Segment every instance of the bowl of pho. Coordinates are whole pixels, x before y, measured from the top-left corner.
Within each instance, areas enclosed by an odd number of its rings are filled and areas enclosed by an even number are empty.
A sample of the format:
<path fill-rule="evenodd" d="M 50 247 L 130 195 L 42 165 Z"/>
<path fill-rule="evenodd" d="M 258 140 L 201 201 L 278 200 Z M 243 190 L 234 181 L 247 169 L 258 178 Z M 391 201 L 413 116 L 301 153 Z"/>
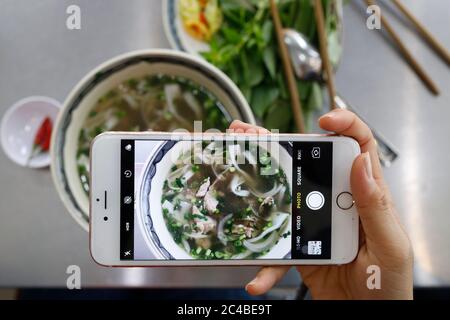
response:
<path fill-rule="evenodd" d="M 217 141 L 170 141 L 161 143 L 149 157 L 141 176 L 137 197 L 137 219 L 149 250 L 159 259 L 190 260 L 194 259 L 209 260 L 230 260 L 281 259 L 290 255 L 291 243 L 291 186 L 292 160 L 288 150 L 291 146 L 278 142 L 249 142 L 242 144 L 237 142 L 224 145 Z"/>
<path fill-rule="evenodd" d="M 213 128 L 224 130 L 234 118 L 252 123 L 256 122 L 245 99 L 239 90 L 227 76 L 212 65 L 198 58 L 172 50 L 161 50 L 157 49 L 130 52 L 114 58 L 97 67 L 83 78 L 75 87 L 67 98 L 56 122 L 52 138 L 52 174 L 59 195 L 69 212 L 84 229 L 88 231 L 89 221 L 89 158 L 90 142 L 99 134 L 106 131 L 171 131 L 181 128 L 194 131 L 193 121 L 202 121 L 202 130 Z"/>

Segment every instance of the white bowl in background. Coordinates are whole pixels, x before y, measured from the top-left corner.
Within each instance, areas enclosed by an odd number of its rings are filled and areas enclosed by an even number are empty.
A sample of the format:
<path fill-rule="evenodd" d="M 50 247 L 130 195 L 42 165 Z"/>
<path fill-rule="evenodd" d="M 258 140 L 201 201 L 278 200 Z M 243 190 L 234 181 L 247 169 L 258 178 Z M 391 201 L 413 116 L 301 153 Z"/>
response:
<path fill-rule="evenodd" d="M 59 195 L 67 209 L 77 222 L 87 231 L 89 227 L 89 199 L 83 188 L 78 175 L 76 156 L 80 130 L 90 111 L 95 105 L 99 98 L 124 81 L 134 77 L 156 74 L 163 74 L 183 77 L 197 83 L 216 96 L 232 119 L 239 119 L 251 123 L 255 123 L 254 117 L 246 100 L 238 88 L 225 74 L 215 67 L 201 59 L 188 54 L 172 50 L 150 49 L 130 52 L 114 58 L 100 65 L 84 77 L 71 92 L 65 101 L 54 127 L 51 146 L 52 174 Z"/>

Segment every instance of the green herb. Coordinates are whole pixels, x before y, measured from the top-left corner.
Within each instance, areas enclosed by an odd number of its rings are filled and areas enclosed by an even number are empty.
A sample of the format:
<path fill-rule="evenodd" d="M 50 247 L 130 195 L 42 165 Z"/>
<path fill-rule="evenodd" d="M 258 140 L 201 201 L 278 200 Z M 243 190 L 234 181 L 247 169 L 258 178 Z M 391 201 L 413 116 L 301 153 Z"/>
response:
<path fill-rule="evenodd" d="M 91 112 L 90 110 L 88 117 L 92 118 L 93 117 L 94 117 L 99 113 L 93 110 Z"/>
<path fill-rule="evenodd" d="M 117 110 L 115 113 L 116 117 L 120 119 L 124 118 L 127 114 L 126 111 L 122 110 Z"/>
<path fill-rule="evenodd" d="M 174 182 L 174 186 L 179 188 L 183 188 L 184 186 L 184 185 L 181 178 L 176 178 Z"/>
<path fill-rule="evenodd" d="M 221 69 L 237 84 L 250 104 L 255 114 L 268 129 L 278 129 L 282 132 L 296 131 L 292 115 L 290 99 L 285 81 L 275 33 L 270 12 L 269 1 L 263 0 L 219 0 L 223 16 L 222 26 L 210 41 L 210 51 L 201 53 L 207 60 Z M 315 47 L 319 48 L 312 0 L 279 0 L 278 4 L 282 23 L 285 28 L 293 28 L 305 35 Z M 326 28 L 328 38 L 330 59 L 334 66 L 338 63 L 342 50 L 340 43 L 339 20 L 335 6 L 336 2 L 332 0 L 323 0 Z M 308 127 L 311 122 L 311 116 L 315 110 L 322 108 L 323 104 L 322 91 L 319 84 L 311 81 L 297 81 L 299 94 Z M 210 114 L 213 119 L 216 114 Z"/>
<path fill-rule="evenodd" d="M 283 234 L 282 235 L 283 238 L 286 238 L 291 235 L 291 232 L 289 231 Z"/>
<path fill-rule="evenodd" d="M 135 89 L 137 88 L 138 82 L 136 79 L 132 78 L 133 79 L 129 79 L 127 82 L 127 84 L 130 88 Z"/>

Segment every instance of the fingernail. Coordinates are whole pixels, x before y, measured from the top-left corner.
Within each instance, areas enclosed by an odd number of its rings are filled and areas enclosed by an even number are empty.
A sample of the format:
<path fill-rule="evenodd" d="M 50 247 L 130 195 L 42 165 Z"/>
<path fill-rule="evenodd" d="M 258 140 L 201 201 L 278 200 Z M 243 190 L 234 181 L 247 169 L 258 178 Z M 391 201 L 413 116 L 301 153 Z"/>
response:
<path fill-rule="evenodd" d="M 248 291 L 248 288 L 252 286 L 256 283 L 257 279 L 257 277 L 254 278 L 254 279 L 245 286 L 245 290 Z"/>
<path fill-rule="evenodd" d="M 371 161 L 370 154 L 367 152 L 363 154 L 364 165 L 366 173 L 368 179 L 371 180 L 373 179 L 373 174 Z"/>
<path fill-rule="evenodd" d="M 337 113 L 340 109 L 334 109 L 329 112 L 322 116 L 321 116 L 319 120 L 325 118 L 329 118 L 331 119 L 336 117 Z"/>

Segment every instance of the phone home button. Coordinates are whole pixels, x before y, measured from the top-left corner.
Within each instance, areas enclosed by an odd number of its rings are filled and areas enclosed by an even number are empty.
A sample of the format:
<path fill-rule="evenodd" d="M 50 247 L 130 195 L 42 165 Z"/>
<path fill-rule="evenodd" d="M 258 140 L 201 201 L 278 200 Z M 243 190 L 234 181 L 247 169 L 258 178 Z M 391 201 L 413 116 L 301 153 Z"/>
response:
<path fill-rule="evenodd" d="M 337 196 L 336 201 L 337 205 L 340 209 L 344 210 L 348 210 L 352 208 L 354 204 L 354 201 L 351 193 L 349 192 L 342 192 Z"/>

